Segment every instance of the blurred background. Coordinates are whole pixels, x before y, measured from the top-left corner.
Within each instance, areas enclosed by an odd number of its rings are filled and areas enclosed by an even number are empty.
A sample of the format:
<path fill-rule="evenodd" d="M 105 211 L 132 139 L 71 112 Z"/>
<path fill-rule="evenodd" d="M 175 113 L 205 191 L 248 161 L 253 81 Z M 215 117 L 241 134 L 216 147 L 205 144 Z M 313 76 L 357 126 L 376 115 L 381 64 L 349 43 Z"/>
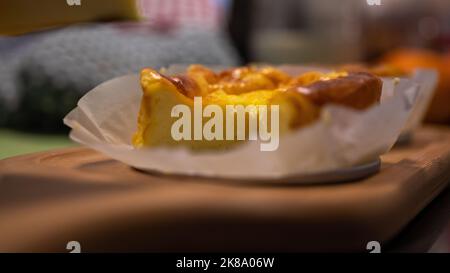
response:
<path fill-rule="evenodd" d="M 28 152 L 72 145 L 67 137 L 68 128 L 64 127 L 62 119 L 76 104 L 79 98 L 98 84 L 113 77 L 136 72 L 147 66 L 156 68 L 183 63 L 217 64 L 227 66 L 244 64 L 253 62 L 303 64 L 389 63 L 409 72 L 418 67 L 435 68 L 439 73 L 440 81 L 426 118 L 428 122 L 450 124 L 450 1 L 446 0 L 278 0 L 49 0 L 34 1 L 20 0 L 2 0 L 0 7 L 0 158 Z"/>

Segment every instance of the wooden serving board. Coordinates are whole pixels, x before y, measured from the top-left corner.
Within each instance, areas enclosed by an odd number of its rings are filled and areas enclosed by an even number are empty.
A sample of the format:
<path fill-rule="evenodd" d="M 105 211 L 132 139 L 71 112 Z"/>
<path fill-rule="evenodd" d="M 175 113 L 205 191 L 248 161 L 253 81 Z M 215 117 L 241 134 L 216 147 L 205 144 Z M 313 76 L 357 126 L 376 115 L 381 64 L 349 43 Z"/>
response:
<path fill-rule="evenodd" d="M 450 129 L 442 127 L 425 127 L 416 131 L 411 144 L 395 148 L 383 157 L 381 171 L 373 176 L 356 182 L 320 185 L 267 185 L 235 183 L 231 181 L 167 176 L 143 173 L 87 148 L 71 148 L 21 156 L 0 161 L 0 251 L 45 251 L 68 252 L 65 248 L 68 241 L 79 241 L 83 251 L 365 251 L 367 241 L 376 240 L 384 244 L 397 234 L 435 197 L 444 189 L 450 180 Z"/>

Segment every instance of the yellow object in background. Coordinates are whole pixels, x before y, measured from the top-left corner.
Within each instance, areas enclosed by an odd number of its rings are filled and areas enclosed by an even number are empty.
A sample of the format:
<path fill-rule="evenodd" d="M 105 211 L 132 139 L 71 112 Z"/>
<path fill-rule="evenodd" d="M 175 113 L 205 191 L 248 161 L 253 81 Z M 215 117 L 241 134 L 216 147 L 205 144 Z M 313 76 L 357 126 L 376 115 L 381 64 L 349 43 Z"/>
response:
<path fill-rule="evenodd" d="M 98 21 L 123 20 L 138 20 L 139 16 L 135 0 L 41 0 L 37 1 L 21 0 L 2 0 L 0 3 L 0 35 L 16 35 L 38 30 L 66 25 L 74 23 Z"/>

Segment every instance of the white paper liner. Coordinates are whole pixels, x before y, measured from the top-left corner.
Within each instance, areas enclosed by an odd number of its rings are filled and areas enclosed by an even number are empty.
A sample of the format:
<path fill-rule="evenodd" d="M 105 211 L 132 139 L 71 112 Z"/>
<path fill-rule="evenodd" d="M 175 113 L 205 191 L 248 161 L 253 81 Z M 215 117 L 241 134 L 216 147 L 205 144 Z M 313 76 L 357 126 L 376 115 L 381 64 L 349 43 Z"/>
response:
<path fill-rule="evenodd" d="M 373 161 L 392 147 L 409 117 L 416 98 L 419 86 L 411 80 L 402 79 L 396 84 L 384 84 L 383 93 L 394 94 L 380 104 L 363 111 L 357 111 L 334 105 L 329 105 L 323 108 L 321 118 L 311 125 L 280 137 L 279 149 L 271 152 L 261 152 L 259 141 L 250 141 L 233 149 L 226 151 L 193 152 L 187 148 L 181 147 L 172 148 L 166 147 L 135 149 L 131 144 L 131 138 L 136 129 L 138 113 L 142 94 L 138 75 L 127 75 L 107 81 L 90 91 L 78 102 L 78 106 L 64 118 L 64 123 L 72 128 L 70 136 L 73 140 L 103 153 L 113 158 L 136 168 L 170 174 L 197 175 L 236 179 L 276 179 L 298 175 L 330 171 Z"/>
<path fill-rule="evenodd" d="M 428 69 L 416 69 L 413 74 L 411 78 L 412 81 L 417 83 L 420 85 L 417 97 L 415 101 L 412 112 L 405 126 L 402 131 L 402 133 L 410 133 L 415 129 L 420 126 L 424 119 L 427 110 L 430 104 L 437 86 L 438 80 L 438 74 L 436 70 Z"/>

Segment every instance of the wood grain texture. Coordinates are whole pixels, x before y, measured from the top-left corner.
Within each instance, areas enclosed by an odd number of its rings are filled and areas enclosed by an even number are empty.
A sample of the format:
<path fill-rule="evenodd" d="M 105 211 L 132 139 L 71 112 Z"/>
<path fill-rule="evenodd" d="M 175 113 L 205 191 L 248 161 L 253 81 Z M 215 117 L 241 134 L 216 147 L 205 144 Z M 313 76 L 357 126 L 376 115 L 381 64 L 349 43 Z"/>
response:
<path fill-rule="evenodd" d="M 86 148 L 71 148 L 21 156 L 0 161 L 0 251 L 34 251 L 65 252 L 66 243 L 73 240 L 80 241 L 83 251 L 364 251 L 367 241 L 376 240 L 384 243 L 392 239 L 406 225 L 435 197 L 445 188 L 450 179 L 450 129 L 443 127 L 424 127 L 415 132 L 412 143 L 394 149 L 382 157 L 382 169 L 377 175 L 358 181 L 338 184 L 285 186 L 237 183 L 232 181 L 168 176 L 143 173 Z"/>

